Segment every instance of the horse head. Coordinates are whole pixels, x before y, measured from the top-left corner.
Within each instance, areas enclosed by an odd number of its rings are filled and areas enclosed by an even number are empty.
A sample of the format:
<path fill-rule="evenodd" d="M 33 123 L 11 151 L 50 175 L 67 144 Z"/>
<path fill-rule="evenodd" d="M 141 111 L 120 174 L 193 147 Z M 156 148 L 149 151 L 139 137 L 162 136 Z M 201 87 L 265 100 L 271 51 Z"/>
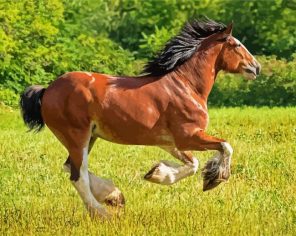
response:
<path fill-rule="evenodd" d="M 222 32 L 217 33 L 217 40 L 223 44 L 220 54 L 218 58 L 218 63 L 217 63 L 222 70 L 232 73 L 239 73 L 243 75 L 246 79 L 250 80 L 254 80 L 259 74 L 261 70 L 261 66 L 259 63 L 243 44 L 239 40 L 232 36 L 232 31 L 233 25 L 232 23 L 227 26 L 227 28 Z"/>

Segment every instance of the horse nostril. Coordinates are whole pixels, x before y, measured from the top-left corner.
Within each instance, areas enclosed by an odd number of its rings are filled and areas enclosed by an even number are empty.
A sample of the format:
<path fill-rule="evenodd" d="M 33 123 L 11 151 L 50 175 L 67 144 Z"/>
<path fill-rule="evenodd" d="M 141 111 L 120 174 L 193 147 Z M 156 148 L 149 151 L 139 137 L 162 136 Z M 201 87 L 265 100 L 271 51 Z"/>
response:
<path fill-rule="evenodd" d="M 252 70 L 248 68 L 247 68 L 244 70 L 248 73 L 253 73 L 254 74 L 253 70 Z"/>
<path fill-rule="evenodd" d="M 261 67 L 259 66 L 257 66 L 256 69 L 256 73 L 258 76 L 261 70 Z"/>

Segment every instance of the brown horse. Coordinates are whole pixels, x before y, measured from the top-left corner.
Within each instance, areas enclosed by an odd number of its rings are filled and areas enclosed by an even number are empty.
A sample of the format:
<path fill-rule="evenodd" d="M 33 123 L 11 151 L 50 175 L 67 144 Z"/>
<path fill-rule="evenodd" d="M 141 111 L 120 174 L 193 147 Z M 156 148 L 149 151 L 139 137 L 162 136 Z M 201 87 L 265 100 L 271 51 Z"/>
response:
<path fill-rule="evenodd" d="M 218 72 L 222 70 L 232 73 L 241 73 L 248 79 L 255 79 L 260 71 L 260 65 L 256 60 L 240 42 L 232 36 L 232 24 L 226 27 L 222 24 L 208 19 L 187 23 L 178 35 L 170 40 L 159 55 L 155 59 L 148 63 L 144 71 L 145 75 L 137 77 L 113 76 L 104 74 L 85 72 L 69 72 L 61 76 L 49 85 L 46 89 L 39 86 L 28 87 L 21 97 L 20 103 L 24 120 L 30 129 L 41 130 L 45 123 L 49 128 L 70 153 L 65 166 L 71 174 L 71 181 L 91 214 L 106 216 L 107 213 L 101 204 L 103 202 L 124 203 L 122 193 L 109 182 L 96 177 L 88 172 L 88 155 L 96 139 L 100 138 L 113 142 L 122 144 L 145 145 L 159 146 L 181 161 L 183 165 L 173 164 L 164 160 L 156 165 L 145 175 L 145 179 L 155 183 L 169 185 L 196 173 L 198 169 L 198 161 L 190 151 L 218 150 L 217 154 L 207 162 L 202 172 L 204 182 L 203 191 L 211 189 L 229 178 L 231 158 L 233 151 L 229 143 L 222 139 L 208 135 L 205 131 L 209 123 L 209 117 L 207 109 L 207 99 L 214 83 Z M 97 181 L 97 188 L 91 181 Z"/>

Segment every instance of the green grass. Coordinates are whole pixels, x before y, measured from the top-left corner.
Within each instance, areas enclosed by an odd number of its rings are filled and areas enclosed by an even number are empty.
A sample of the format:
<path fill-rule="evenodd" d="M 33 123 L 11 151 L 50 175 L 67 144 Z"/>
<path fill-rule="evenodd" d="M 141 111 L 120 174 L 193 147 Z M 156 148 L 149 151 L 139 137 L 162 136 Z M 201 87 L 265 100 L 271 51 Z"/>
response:
<path fill-rule="evenodd" d="M 98 140 L 90 156 L 90 170 L 99 176 L 111 178 L 123 192 L 127 200 L 125 209 L 121 211 L 120 216 L 108 222 L 90 219 L 78 195 L 69 181 L 69 176 L 61 170 L 67 155 L 65 150 L 47 129 L 39 134 L 27 133 L 17 111 L 1 107 L 0 114 L 0 234 L 23 234 L 124 235 L 296 235 L 296 108 L 239 108 L 211 109 L 209 132 L 213 135 L 227 139 L 233 147 L 234 151 L 232 166 L 232 175 L 229 181 L 208 192 L 202 192 L 202 179 L 199 173 L 170 186 L 161 186 L 144 181 L 142 177 L 152 165 L 162 159 L 175 160 L 159 148 L 136 146 L 124 146 Z M 214 154 L 211 152 L 195 152 L 202 165 Z"/>

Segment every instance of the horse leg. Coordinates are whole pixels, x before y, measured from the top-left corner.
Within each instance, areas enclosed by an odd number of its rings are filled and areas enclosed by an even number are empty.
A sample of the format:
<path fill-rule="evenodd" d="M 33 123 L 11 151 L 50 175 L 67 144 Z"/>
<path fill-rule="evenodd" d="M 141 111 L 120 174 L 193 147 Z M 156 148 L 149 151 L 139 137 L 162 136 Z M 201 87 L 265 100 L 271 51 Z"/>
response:
<path fill-rule="evenodd" d="M 88 169 L 88 148 L 89 140 L 86 145 L 83 147 L 69 145 L 67 148 L 69 152 L 70 157 L 71 175 L 70 179 L 73 185 L 76 189 L 85 205 L 89 212 L 91 217 L 98 216 L 105 217 L 109 216 L 107 212 L 101 204 L 96 200 L 91 191 L 90 187 L 90 183 Z"/>
<path fill-rule="evenodd" d="M 208 161 L 203 169 L 202 174 L 204 182 L 203 187 L 203 191 L 209 190 L 217 186 L 222 182 L 226 181 L 230 176 L 230 169 L 231 159 L 233 152 L 233 150 L 230 144 L 224 140 L 208 135 L 202 131 L 199 131 L 193 135 L 193 136 L 186 140 L 186 144 L 181 146 L 181 149 L 185 149 L 202 151 L 209 150 L 216 150 L 219 152 L 213 156 L 213 158 Z"/>
<path fill-rule="evenodd" d="M 123 207 L 125 203 L 125 199 L 123 195 L 120 190 L 116 187 L 112 181 L 110 180 L 98 177 L 94 174 L 92 172 L 88 171 L 89 179 L 89 183 L 91 191 L 96 200 L 100 203 L 104 203 L 108 205 L 115 206 Z M 65 172 L 67 172 L 71 173 L 71 167 L 70 163 L 71 157 L 69 156 L 64 164 L 64 168 Z M 93 146 L 97 138 L 92 136 L 89 141 L 88 154 L 90 153 Z"/>
<path fill-rule="evenodd" d="M 163 149 L 170 153 L 173 156 L 184 163 L 184 165 L 181 165 L 167 161 L 162 161 L 154 166 L 144 177 L 148 181 L 165 185 L 170 185 L 177 182 L 182 179 L 186 177 L 190 176 L 196 173 L 198 168 L 199 163 L 197 159 L 193 155 L 190 151 L 181 151 L 174 147 L 165 147 Z"/>
<path fill-rule="evenodd" d="M 71 173 L 71 169 L 70 160 L 71 159 L 69 155 L 63 166 L 65 172 Z M 90 139 L 88 149 L 88 154 L 90 153 L 93 146 L 96 140 L 96 138 L 92 136 Z"/>

